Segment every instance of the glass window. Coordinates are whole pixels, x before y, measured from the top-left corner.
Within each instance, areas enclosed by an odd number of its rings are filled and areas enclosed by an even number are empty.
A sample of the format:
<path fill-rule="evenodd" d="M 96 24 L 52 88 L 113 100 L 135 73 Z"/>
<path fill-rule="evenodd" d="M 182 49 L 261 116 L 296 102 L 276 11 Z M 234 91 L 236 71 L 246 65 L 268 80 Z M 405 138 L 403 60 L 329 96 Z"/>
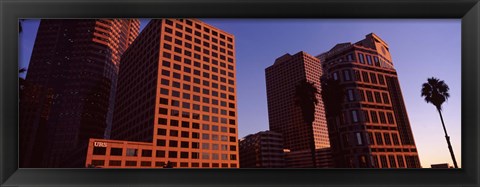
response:
<path fill-rule="evenodd" d="M 126 156 L 137 156 L 137 151 L 139 150 L 132 148 L 127 148 L 126 151 Z"/>
<path fill-rule="evenodd" d="M 210 135 L 208 134 L 203 133 L 202 135 L 202 139 L 205 140 L 209 140 L 210 139 Z"/>
<path fill-rule="evenodd" d="M 202 124 L 202 130 L 209 130 L 209 125 L 207 124 Z"/>
<path fill-rule="evenodd" d="M 157 135 L 164 135 L 165 137 L 166 133 L 166 129 L 158 128 L 157 131 Z"/>
<path fill-rule="evenodd" d="M 374 92 L 375 98 L 375 102 L 378 103 L 382 103 L 381 96 L 380 98 L 380 93 L 378 92 Z"/>
<path fill-rule="evenodd" d="M 212 144 L 212 150 L 218 150 L 219 149 L 219 145 L 217 144 Z"/>
<path fill-rule="evenodd" d="M 109 162 L 109 166 L 121 166 L 121 161 L 119 160 L 110 160 Z"/>
<path fill-rule="evenodd" d="M 177 120 L 175 120 L 171 119 L 170 122 L 170 126 L 178 126 L 179 125 L 179 121 Z"/>
<path fill-rule="evenodd" d="M 367 97 L 368 102 L 373 102 L 373 96 L 371 91 L 366 91 Z"/>
<path fill-rule="evenodd" d="M 380 133 L 375 133 L 375 136 L 377 145 L 383 145 L 383 141 L 382 134 Z"/>
<path fill-rule="evenodd" d="M 181 152 L 180 157 L 181 158 L 188 158 L 189 157 L 189 153 L 187 152 Z M 187 165 L 188 167 L 188 162 Z"/>
<path fill-rule="evenodd" d="M 344 76 L 344 80 L 346 81 L 350 81 L 351 79 L 350 71 L 348 70 L 344 70 L 343 72 Z"/>
<path fill-rule="evenodd" d="M 168 153 L 168 157 L 171 158 L 177 158 L 177 151 L 169 151 Z"/>
<path fill-rule="evenodd" d="M 363 64 L 365 63 L 364 60 L 364 55 L 362 53 L 358 53 L 359 62 Z"/>
<path fill-rule="evenodd" d="M 375 73 L 370 73 L 371 82 L 374 84 L 377 84 L 377 77 Z"/>
<path fill-rule="evenodd" d="M 152 155 L 152 150 L 142 150 L 142 157 L 151 157 Z"/>
<path fill-rule="evenodd" d="M 392 137 L 394 145 L 399 145 L 399 142 L 398 135 L 394 133 L 392 133 Z"/>
<path fill-rule="evenodd" d="M 361 135 L 358 131 L 356 134 L 357 141 L 357 145 L 362 145 L 363 144 Z"/>
<path fill-rule="evenodd" d="M 192 142 L 191 145 L 191 147 L 195 149 L 199 149 L 199 143 L 197 142 Z"/>
<path fill-rule="evenodd" d="M 390 104 L 388 94 L 386 93 L 382 93 L 383 101 L 385 104 Z"/>
<path fill-rule="evenodd" d="M 202 120 L 205 121 L 209 121 L 209 116 L 207 115 L 202 115 Z"/>
<path fill-rule="evenodd" d="M 212 160 L 219 160 L 219 155 L 215 153 L 213 153 L 212 156 Z"/>
<path fill-rule="evenodd" d="M 209 159 L 209 153 L 202 153 L 202 159 Z"/>
<path fill-rule="evenodd" d="M 384 135 L 385 144 L 387 145 L 391 145 L 392 144 L 391 141 L 390 135 L 391 134 L 387 133 L 382 134 Z"/>
<path fill-rule="evenodd" d="M 377 112 L 375 111 L 370 111 L 372 122 L 373 123 L 378 123 L 378 119 Z"/>
<path fill-rule="evenodd" d="M 167 123 L 167 119 L 163 118 L 158 118 L 158 124 L 161 125 L 166 125 Z"/>
<path fill-rule="evenodd" d="M 211 144 L 207 143 L 202 143 L 202 149 L 209 150 L 209 145 Z"/>
<path fill-rule="evenodd" d="M 93 151 L 93 155 L 106 155 L 106 147 L 94 147 Z"/>
<path fill-rule="evenodd" d="M 178 130 L 170 130 L 170 136 L 178 137 Z"/>
<path fill-rule="evenodd" d="M 357 111 L 355 110 L 353 110 L 351 111 L 352 115 L 352 121 L 354 122 L 358 122 L 358 120 Z"/>
<path fill-rule="evenodd" d="M 354 101 L 355 100 L 354 97 L 353 90 L 349 89 L 348 91 L 347 89 L 348 97 L 349 102 L 350 101 Z"/>
<path fill-rule="evenodd" d="M 378 74 L 378 78 L 379 82 L 381 85 L 385 85 L 384 78 L 384 76 L 380 74 Z"/>
<path fill-rule="evenodd" d="M 128 166 L 137 166 L 137 161 L 126 161 L 125 165 Z"/>
<path fill-rule="evenodd" d="M 221 159 L 224 160 L 228 160 L 228 155 L 226 154 L 221 154 Z"/>
<path fill-rule="evenodd" d="M 157 142 L 157 146 L 166 146 L 166 141 L 161 139 L 158 139 Z"/>
<path fill-rule="evenodd" d="M 160 104 L 168 105 L 168 99 L 164 98 L 160 98 L 160 102 L 159 100 Z M 167 92 L 167 94 L 168 94 L 168 93 Z"/>
<path fill-rule="evenodd" d="M 363 83 L 364 82 L 370 83 L 368 82 L 370 82 L 369 77 L 367 72 L 362 72 Z"/>
<path fill-rule="evenodd" d="M 372 60 L 370 55 L 366 55 L 367 59 L 367 61 L 368 65 L 372 65 Z"/>
<path fill-rule="evenodd" d="M 178 147 L 178 141 L 172 140 L 170 140 L 169 143 L 169 147 Z"/>
<path fill-rule="evenodd" d="M 115 156 L 121 156 L 123 153 L 123 149 L 121 148 L 111 148 L 110 153 L 110 155 Z"/>
<path fill-rule="evenodd" d="M 382 124 L 386 124 L 387 122 L 386 123 L 385 113 L 383 112 L 379 112 L 379 115 L 380 121 Z"/>
<path fill-rule="evenodd" d="M 394 124 L 394 120 L 393 115 L 391 112 L 387 112 L 387 117 L 389 125 L 390 124 Z"/>
<path fill-rule="evenodd" d="M 181 137 L 188 138 L 189 136 L 189 132 L 185 131 L 182 131 L 181 133 Z"/>
<path fill-rule="evenodd" d="M 221 141 L 228 141 L 228 136 L 224 135 L 221 136 Z"/>

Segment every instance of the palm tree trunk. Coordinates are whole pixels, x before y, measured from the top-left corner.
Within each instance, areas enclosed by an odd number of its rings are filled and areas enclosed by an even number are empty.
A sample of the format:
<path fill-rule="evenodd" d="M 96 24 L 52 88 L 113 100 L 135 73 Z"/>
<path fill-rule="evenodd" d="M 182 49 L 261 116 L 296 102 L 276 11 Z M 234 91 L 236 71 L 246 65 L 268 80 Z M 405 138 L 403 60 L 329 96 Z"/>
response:
<path fill-rule="evenodd" d="M 451 157 L 452 157 L 453 163 L 455 168 L 459 168 L 458 167 L 455 157 L 450 141 L 450 138 L 447 133 L 446 126 L 445 128 L 443 117 L 441 112 L 440 109 L 437 108 L 437 110 L 439 113 L 441 120 L 443 128 L 445 135 L 446 140 L 447 142 Z"/>
<path fill-rule="evenodd" d="M 313 122 L 312 122 L 310 127 L 309 128 L 311 129 L 311 133 L 313 141 L 310 142 L 312 159 L 313 167 L 316 168 L 317 166 L 316 160 L 316 156 L 315 141 L 313 129 Z"/>

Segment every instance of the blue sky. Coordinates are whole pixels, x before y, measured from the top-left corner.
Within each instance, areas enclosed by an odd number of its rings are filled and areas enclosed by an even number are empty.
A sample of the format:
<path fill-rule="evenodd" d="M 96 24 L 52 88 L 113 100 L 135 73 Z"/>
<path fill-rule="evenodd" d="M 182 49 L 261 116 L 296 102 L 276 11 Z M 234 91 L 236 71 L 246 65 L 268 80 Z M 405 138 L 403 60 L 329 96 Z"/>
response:
<path fill-rule="evenodd" d="M 421 85 L 430 77 L 434 76 L 443 80 L 449 85 L 451 98 L 443 105 L 444 120 L 455 152 L 457 161 L 461 167 L 461 67 L 461 19 L 373 19 L 369 20 L 359 19 L 201 19 L 209 24 L 235 35 L 237 63 L 237 85 L 239 138 L 243 137 L 249 134 L 268 129 L 268 118 L 264 69 L 273 64 L 274 60 L 286 53 L 294 54 L 300 51 L 304 51 L 312 55 L 316 55 L 328 50 L 338 43 L 359 41 L 372 32 L 376 34 L 389 44 L 392 59 L 398 74 L 400 83 L 420 158 L 423 167 L 430 167 L 430 164 L 441 163 L 448 163 L 452 164 L 438 114 L 433 105 L 425 103 L 420 96 Z M 20 46 L 19 63 L 20 67 L 26 67 L 29 61 L 34 40 L 38 26 L 38 21 L 28 20 L 24 22 L 24 33 L 20 34 Z M 142 29 L 149 20 L 142 20 Z"/>

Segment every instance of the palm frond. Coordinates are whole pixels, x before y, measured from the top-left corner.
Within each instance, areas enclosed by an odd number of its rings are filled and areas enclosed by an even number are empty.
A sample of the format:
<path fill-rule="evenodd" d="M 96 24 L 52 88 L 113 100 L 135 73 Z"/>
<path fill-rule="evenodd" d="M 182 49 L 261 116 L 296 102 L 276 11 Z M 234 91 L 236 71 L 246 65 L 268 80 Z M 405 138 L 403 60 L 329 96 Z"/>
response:
<path fill-rule="evenodd" d="M 448 94 L 449 89 L 448 85 L 442 80 L 437 79 L 439 78 L 432 77 L 428 78 L 426 83 L 422 84 L 421 95 L 427 103 L 430 103 L 437 107 L 437 109 L 441 110 L 441 106 L 450 96 L 449 92 Z"/>

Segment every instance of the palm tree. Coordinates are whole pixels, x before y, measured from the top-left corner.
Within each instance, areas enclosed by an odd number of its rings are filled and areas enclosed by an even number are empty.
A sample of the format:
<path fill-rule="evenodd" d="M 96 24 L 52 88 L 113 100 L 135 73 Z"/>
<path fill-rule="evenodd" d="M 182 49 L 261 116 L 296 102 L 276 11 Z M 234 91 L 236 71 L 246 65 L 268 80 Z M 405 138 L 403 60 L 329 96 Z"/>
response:
<path fill-rule="evenodd" d="M 342 85 L 341 85 L 339 80 L 335 80 L 331 78 L 328 78 L 324 77 L 321 79 L 322 85 L 322 93 L 321 93 L 325 108 L 325 110 L 327 117 L 335 117 L 341 114 L 342 112 L 342 105 L 345 97 L 345 93 Z"/>
<path fill-rule="evenodd" d="M 454 153 L 450 142 L 450 137 L 448 136 L 446 128 L 444 123 L 442 114 L 441 109 L 442 111 L 442 105 L 449 97 L 450 96 L 448 92 L 449 91 L 449 87 L 448 86 L 443 80 L 439 80 L 438 78 L 433 77 L 427 79 L 427 82 L 422 85 L 421 94 L 422 97 L 426 97 L 423 99 L 428 103 L 430 103 L 434 105 L 439 113 L 448 146 L 455 168 L 458 168 Z"/>
<path fill-rule="evenodd" d="M 321 81 L 321 93 L 326 115 L 329 132 L 339 132 L 339 126 L 343 123 L 342 114 L 342 109 L 345 98 L 344 86 L 340 84 L 340 80 L 335 80 L 326 76 L 322 76 Z M 338 167 L 348 167 L 344 163 L 343 157 L 341 153 L 341 144 L 336 142 L 341 142 L 341 138 L 339 137 L 338 133 L 329 134 L 331 144 L 331 148 L 334 159 L 334 164 Z"/>
<path fill-rule="evenodd" d="M 302 79 L 297 85 L 295 89 L 295 101 L 296 105 L 300 107 L 302 114 L 304 120 L 309 127 L 312 138 L 313 136 L 313 129 L 312 124 L 315 119 L 315 107 L 318 103 L 317 94 L 319 94 L 319 90 L 315 87 L 314 83 L 310 82 L 305 79 Z M 314 141 L 311 141 L 310 144 L 311 151 L 314 168 L 316 166 L 315 151 L 315 145 Z"/>

